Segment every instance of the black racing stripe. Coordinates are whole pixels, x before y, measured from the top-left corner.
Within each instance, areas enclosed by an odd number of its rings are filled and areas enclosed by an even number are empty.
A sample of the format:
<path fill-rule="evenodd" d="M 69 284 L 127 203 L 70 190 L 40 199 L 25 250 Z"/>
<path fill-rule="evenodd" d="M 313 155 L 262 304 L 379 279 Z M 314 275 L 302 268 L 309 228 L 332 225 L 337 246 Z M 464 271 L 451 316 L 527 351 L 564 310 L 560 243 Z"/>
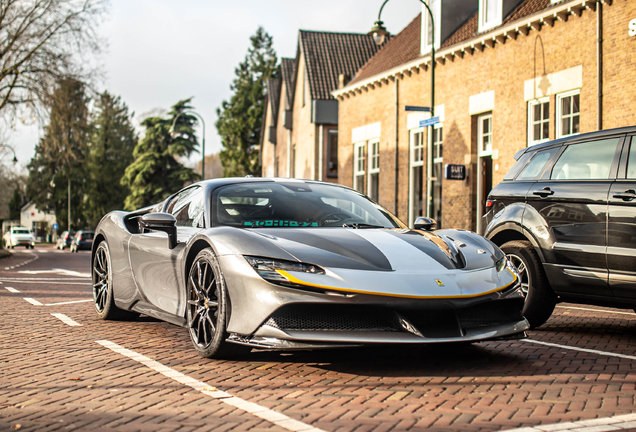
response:
<path fill-rule="evenodd" d="M 463 266 L 458 265 L 457 260 L 451 258 L 445 253 L 428 236 L 417 230 L 388 230 L 386 231 L 403 241 L 413 246 L 435 260 L 448 269 L 456 269 Z M 444 242 L 433 233 L 427 233 L 432 236 L 436 236 L 440 242 Z"/>
<path fill-rule="evenodd" d="M 335 229 L 282 229 L 270 228 L 256 231 L 265 234 L 296 242 L 298 246 L 286 245 L 285 250 L 300 260 L 314 264 L 330 267 L 375 270 L 392 270 L 390 263 L 384 254 L 370 242 L 355 234 L 352 230 L 343 228 Z"/>

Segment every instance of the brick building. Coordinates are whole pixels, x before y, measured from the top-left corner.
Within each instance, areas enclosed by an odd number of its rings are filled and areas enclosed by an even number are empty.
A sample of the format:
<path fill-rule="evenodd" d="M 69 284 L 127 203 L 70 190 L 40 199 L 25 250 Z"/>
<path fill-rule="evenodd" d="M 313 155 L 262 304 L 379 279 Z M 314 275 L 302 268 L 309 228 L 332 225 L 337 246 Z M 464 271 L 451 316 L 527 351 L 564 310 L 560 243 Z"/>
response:
<path fill-rule="evenodd" d="M 264 127 L 261 142 L 261 153 L 262 175 L 268 177 L 290 177 L 338 182 L 338 102 L 330 93 L 339 87 L 340 81 L 354 75 L 380 48 L 373 42 L 373 38 L 365 34 L 318 32 L 300 30 L 297 52 L 295 59 L 283 58 L 281 62 L 281 78 L 268 81 L 268 98 L 264 115 Z"/>
<path fill-rule="evenodd" d="M 478 230 L 487 194 L 514 163 L 513 155 L 524 147 L 548 140 L 584 132 L 636 124 L 636 0 L 597 1 L 585 0 L 428 0 L 436 21 L 435 114 L 441 122 L 424 130 L 419 123 L 431 114 L 406 110 L 406 106 L 425 107 L 430 106 L 431 62 L 428 14 L 420 15 L 362 66 L 347 85 L 331 93 L 339 100 L 338 182 L 376 197 L 380 203 L 410 223 L 420 214 L 437 218 L 441 226 Z M 444 179 L 444 167 L 449 164 L 465 166 L 466 180 Z"/>

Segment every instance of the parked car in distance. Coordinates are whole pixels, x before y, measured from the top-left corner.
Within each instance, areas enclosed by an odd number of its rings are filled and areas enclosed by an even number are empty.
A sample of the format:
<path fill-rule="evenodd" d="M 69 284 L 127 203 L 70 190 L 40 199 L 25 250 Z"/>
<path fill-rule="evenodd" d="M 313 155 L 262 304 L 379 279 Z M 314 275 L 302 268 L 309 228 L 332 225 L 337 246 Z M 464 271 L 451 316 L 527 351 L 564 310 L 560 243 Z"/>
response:
<path fill-rule="evenodd" d="M 59 249 L 63 250 L 67 247 L 70 247 L 73 238 L 75 234 L 74 230 L 70 232 L 68 231 L 64 231 L 60 236 L 57 241 L 56 244 L 56 248 Z"/>
<path fill-rule="evenodd" d="M 94 236 L 94 231 L 82 230 L 76 233 L 71 242 L 70 247 L 70 252 L 76 252 L 79 250 L 91 250 Z"/>
<path fill-rule="evenodd" d="M 24 246 L 28 249 L 29 248 L 33 249 L 35 244 L 34 237 L 27 227 L 23 227 L 15 226 L 10 228 L 5 234 L 3 238 L 5 243 L 5 246 L 12 249 L 16 246 Z"/>
<path fill-rule="evenodd" d="M 523 289 L 527 292 L 524 315 L 534 328 L 548 320 L 557 302 L 569 302 L 630 309 L 636 307 L 636 126 L 573 136 L 533 146 L 522 150 L 515 155 L 516 162 L 503 179 L 489 194 L 486 205 L 484 236 L 497 244 L 517 267 L 521 276 Z"/>

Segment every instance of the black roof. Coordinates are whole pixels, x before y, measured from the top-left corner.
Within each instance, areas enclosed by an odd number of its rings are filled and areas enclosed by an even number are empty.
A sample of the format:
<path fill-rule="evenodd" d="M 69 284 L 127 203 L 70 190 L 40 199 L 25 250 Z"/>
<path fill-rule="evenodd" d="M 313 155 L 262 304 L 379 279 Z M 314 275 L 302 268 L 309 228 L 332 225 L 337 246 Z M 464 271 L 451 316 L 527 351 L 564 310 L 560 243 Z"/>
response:
<path fill-rule="evenodd" d="M 569 136 L 562 138 L 531 146 L 520 150 L 514 155 L 514 159 L 517 160 L 525 153 L 529 151 L 535 151 L 541 149 L 566 143 L 576 142 L 597 139 L 619 134 L 636 133 L 636 126 L 630 126 L 628 127 L 624 127 L 591 132 L 587 133 Z"/>

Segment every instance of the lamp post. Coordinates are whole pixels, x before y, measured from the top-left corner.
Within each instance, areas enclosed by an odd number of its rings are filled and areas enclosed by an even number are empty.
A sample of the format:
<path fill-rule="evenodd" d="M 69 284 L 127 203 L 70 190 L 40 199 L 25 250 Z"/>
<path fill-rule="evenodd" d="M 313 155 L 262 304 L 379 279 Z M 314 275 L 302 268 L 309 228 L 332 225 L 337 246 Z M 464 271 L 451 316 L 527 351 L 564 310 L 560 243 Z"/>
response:
<path fill-rule="evenodd" d="M 202 152 L 202 180 L 205 180 L 205 123 L 201 115 L 191 110 L 187 110 L 178 114 L 174 119 L 170 129 L 170 133 L 174 138 L 175 132 L 175 128 L 177 119 L 181 116 L 186 114 L 190 114 L 195 116 L 201 121 L 202 129 L 201 154 Z"/>
<path fill-rule="evenodd" d="M 418 0 L 425 6 L 430 18 L 431 32 L 431 104 L 430 108 L 431 118 L 435 116 L 434 112 L 435 102 L 435 68 L 436 64 L 435 59 L 435 24 L 433 14 L 428 4 L 423 0 Z M 377 20 L 368 35 L 373 36 L 375 43 L 381 45 L 384 41 L 388 33 L 381 20 L 381 14 L 384 7 L 389 0 L 385 0 L 380 9 Z M 429 142 L 427 154 L 427 169 L 428 173 L 427 178 L 427 213 L 430 217 L 432 202 L 430 198 L 431 192 L 432 146 L 432 134 L 429 134 Z"/>
<path fill-rule="evenodd" d="M 14 156 L 13 160 L 12 161 L 14 165 L 17 164 L 18 160 L 14 149 L 10 146 L 5 144 L 1 145 L 0 146 L 0 150 L 10 149 L 13 152 Z"/>

